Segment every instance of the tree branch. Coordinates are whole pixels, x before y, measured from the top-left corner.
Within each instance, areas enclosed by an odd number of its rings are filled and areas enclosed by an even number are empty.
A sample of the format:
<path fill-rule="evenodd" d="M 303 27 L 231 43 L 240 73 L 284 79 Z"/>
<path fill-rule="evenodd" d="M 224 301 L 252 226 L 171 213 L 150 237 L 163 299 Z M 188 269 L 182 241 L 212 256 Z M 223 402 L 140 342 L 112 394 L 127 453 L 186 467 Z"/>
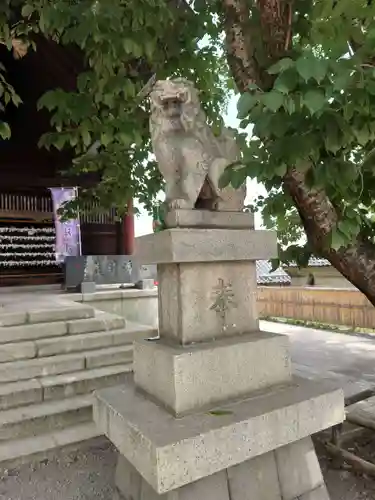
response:
<path fill-rule="evenodd" d="M 224 27 L 226 35 L 226 43 L 227 59 L 237 86 L 240 92 L 245 92 L 248 87 L 249 83 L 262 84 L 261 79 L 260 70 L 253 56 L 253 50 L 250 36 L 246 29 L 250 14 L 249 2 L 246 0 L 223 0 L 222 4 L 224 19 Z"/>

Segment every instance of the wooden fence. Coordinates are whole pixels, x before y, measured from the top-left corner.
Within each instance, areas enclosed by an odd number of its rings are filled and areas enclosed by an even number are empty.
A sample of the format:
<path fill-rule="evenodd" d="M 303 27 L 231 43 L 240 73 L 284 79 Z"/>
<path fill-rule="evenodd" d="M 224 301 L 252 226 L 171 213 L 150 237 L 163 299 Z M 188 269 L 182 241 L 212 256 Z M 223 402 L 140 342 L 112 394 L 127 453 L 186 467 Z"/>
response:
<path fill-rule="evenodd" d="M 338 325 L 375 329 L 375 309 L 363 294 L 355 289 L 335 289 L 312 287 L 258 287 L 258 307 L 260 318 L 272 317 L 289 318 Z"/>

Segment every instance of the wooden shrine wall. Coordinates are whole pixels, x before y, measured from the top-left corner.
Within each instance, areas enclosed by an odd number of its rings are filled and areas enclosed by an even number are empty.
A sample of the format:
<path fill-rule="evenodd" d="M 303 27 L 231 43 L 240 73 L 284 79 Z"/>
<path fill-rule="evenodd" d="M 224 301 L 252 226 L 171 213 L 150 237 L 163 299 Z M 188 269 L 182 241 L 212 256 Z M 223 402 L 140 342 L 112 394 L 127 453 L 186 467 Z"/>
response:
<path fill-rule="evenodd" d="M 47 189 L 28 188 L 0 193 L 0 286 L 59 283 L 63 280 L 63 270 L 61 266 L 56 264 L 54 247 L 56 235 L 53 214 L 52 199 Z M 117 253 L 117 237 L 114 213 L 106 215 L 95 216 L 82 214 L 80 218 L 81 228 L 82 254 L 87 255 L 111 255 Z"/>
<path fill-rule="evenodd" d="M 48 90 L 59 88 L 69 91 L 75 91 L 77 77 L 82 70 L 83 64 L 81 55 L 75 47 L 62 47 L 51 41 L 38 36 L 36 52 L 31 51 L 22 59 L 15 59 L 5 46 L 0 44 L 0 61 L 6 68 L 8 80 L 22 99 L 22 104 L 17 108 L 9 104 L 0 117 L 11 125 L 12 137 L 8 140 L 0 140 L 0 229 L 2 226 L 0 253 L 7 253 L 7 259 L 12 251 L 22 253 L 13 246 L 17 241 L 23 245 L 38 244 L 42 244 L 42 240 L 38 239 L 26 241 L 18 238 L 29 233 L 25 228 L 31 228 L 30 237 L 47 236 L 47 228 L 54 229 L 52 202 L 48 187 L 83 187 L 96 184 L 97 178 L 85 176 L 84 178 L 69 178 L 65 171 L 71 163 L 73 156 L 72 151 L 60 152 L 53 148 L 49 151 L 38 147 L 38 141 L 42 135 L 50 130 L 50 114 L 44 110 L 38 110 L 38 100 Z M 81 215 L 82 253 L 88 255 L 109 255 L 118 253 L 117 229 L 113 213 L 97 217 Z M 37 271 L 43 274 L 39 265 L 35 269 L 25 268 L 31 274 Z M 4 266 L 0 267 L 0 285 L 4 280 Z M 12 233 L 3 228 L 17 227 Z M 53 264 L 46 268 L 52 274 Z M 5 231 L 7 231 L 7 239 L 5 242 Z"/>

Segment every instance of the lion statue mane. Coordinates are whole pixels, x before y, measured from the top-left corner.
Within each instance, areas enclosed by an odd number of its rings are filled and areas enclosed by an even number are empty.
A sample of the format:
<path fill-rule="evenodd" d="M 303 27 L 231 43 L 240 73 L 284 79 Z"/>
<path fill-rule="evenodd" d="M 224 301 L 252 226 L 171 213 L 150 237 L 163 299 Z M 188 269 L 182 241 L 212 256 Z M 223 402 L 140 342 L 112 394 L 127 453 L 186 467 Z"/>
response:
<path fill-rule="evenodd" d="M 198 92 L 191 81 L 181 78 L 171 80 L 162 80 L 156 82 L 150 94 L 151 107 L 150 128 L 153 150 L 161 173 L 165 181 L 166 187 L 166 201 L 167 209 L 189 209 L 198 208 L 219 211 L 243 211 L 246 189 L 244 185 L 237 190 L 230 186 L 220 189 L 219 180 L 226 167 L 240 159 L 234 135 L 229 129 L 224 129 L 220 137 L 216 137 L 206 122 L 206 117 L 200 104 Z"/>

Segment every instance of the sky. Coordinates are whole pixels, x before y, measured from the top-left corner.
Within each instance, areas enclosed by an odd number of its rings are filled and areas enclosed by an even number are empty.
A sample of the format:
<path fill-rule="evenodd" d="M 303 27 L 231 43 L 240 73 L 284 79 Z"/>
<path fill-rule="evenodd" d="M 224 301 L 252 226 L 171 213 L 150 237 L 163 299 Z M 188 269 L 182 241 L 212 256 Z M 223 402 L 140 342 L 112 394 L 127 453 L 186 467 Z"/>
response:
<path fill-rule="evenodd" d="M 152 217 L 148 215 L 146 211 L 139 207 L 141 213 L 135 218 L 135 236 L 147 234 L 152 232 Z M 229 103 L 227 113 L 224 118 L 226 125 L 234 128 L 238 128 L 239 122 L 236 117 L 237 115 L 237 102 L 238 96 L 233 96 Z M 247 193 L 246 204 L 252 202 L 258 195 L 265 195 L 265 188 L 254 180 L 247 180 Z M 255 228 L 261 228 L 261 219 L 259 214 L 255 214 Z"/>

